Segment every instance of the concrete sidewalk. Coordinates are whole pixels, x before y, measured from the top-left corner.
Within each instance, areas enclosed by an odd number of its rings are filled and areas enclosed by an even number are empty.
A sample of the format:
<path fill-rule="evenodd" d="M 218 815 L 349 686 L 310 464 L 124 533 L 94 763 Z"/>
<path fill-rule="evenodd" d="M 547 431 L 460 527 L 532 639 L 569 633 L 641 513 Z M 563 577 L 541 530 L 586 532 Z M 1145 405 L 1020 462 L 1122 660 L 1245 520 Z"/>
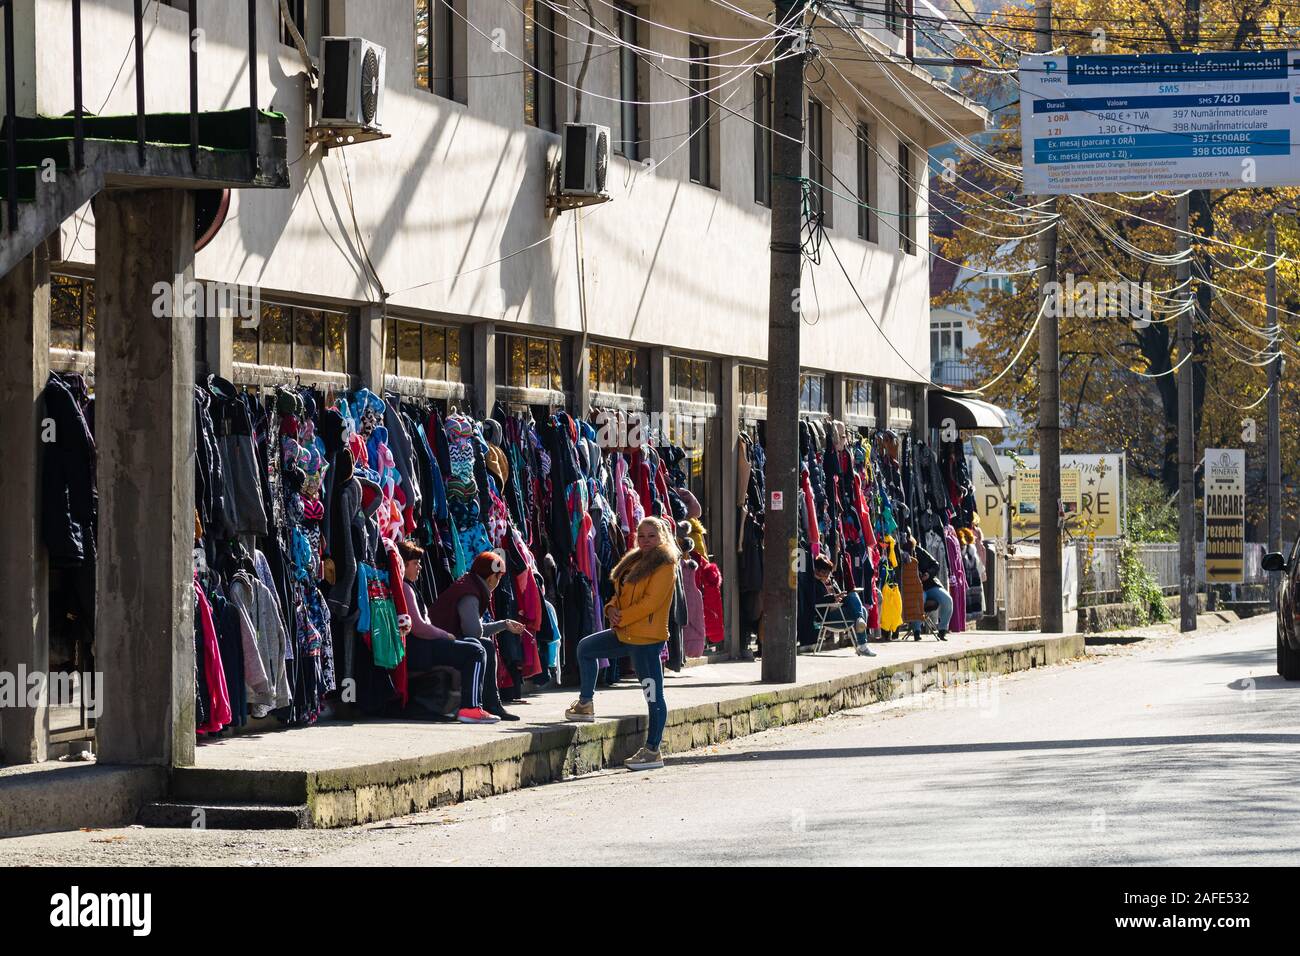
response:
<path fill-rule="evenodd" d="M 563 710 L 577 696 L 574 688 L 539 694 L 512 708 L 522 721 L 483 726 L 416 721 L 327 721 L 314 726 L 200 742 L 194 767 L 173 770 L 169 800 L 148 807 L 143 819 L 157 825 L 189 825 L 199 808 L 207 826 L 301 825 L 322 827 L 354 825 L 617 766 L 644 742 L 646 708 L 639 686 L 632 682 L 596 692 L 596 724 L 564 723 Z M 877 658 L 857 657 L 849 648 L 798 657 L 798 682 L 785 685 L 762 685 L 759 662 L 730 662 L 691 667 L 667 677 L 665 691 L 670 714 L 663 748 L 668 754 L 921 691 L 957 673 L 985 676 L 1055 663 L 1085 655 L 1084 636 L 974 631 L 950 636 L 949 641 L 898 642 L 873 645 Z"/>

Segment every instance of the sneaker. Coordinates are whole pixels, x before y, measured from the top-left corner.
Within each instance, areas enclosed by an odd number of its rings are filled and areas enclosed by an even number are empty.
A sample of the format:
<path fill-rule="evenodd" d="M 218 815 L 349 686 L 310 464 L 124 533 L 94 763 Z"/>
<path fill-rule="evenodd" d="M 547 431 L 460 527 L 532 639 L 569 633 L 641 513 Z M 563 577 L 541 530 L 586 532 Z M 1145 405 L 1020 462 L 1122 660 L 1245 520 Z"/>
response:
<path fill-rule="evenodd" d="M 865 641 L 864 641 L 855 645 L 856 653 L 861 656 L 872 657 L 878 656 L 868 645 Z"/>
<path fill-rule="evenodd" d="M 630 758 L 624 762 L 624 766 L 633 771 L 663 768 L 664 764 L 659 751 L 644 746 Z"/>
<path fill-rule="evenodd" d="M 480 708 L 461 708 L 457 714 L 457 720 L 462 723 L 479 724 L 490 724 L 499 722 L 500 718 Z"/>
<path fill-rule="evenodd" d="M 504 721 L 519 721 L 521 718 L 517 715 L 509 712 L 502 708 L 503 709 L 490 711 L 488 713 L 496 718 L 496 719 Z"/>
<path fill-rule="evenodd" d="M 596 718 L 593 701 L 584 702 L 580 699 L 573 702 L 565 712 L 565 718 L 570 721 L 587 722 L 594 722 Z"/>

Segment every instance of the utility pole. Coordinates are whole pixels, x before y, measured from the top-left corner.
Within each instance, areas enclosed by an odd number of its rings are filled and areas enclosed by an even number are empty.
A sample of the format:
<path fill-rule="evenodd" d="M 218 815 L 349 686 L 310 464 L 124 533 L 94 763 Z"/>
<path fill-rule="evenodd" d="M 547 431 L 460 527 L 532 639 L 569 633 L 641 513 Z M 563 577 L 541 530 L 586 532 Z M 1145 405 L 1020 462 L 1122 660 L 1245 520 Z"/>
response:
<path fill-rule="evenodd" d="M 784 30 L 776 40 L 773 100 L 770 269 L 768 348 L 768 415 L 766 425 L 766 487 L 769 497 L 765 516 L 761 677 L 764 683 L 789 683 L 795 680 L 797 649 L 797 562 L 811 558 L 799 553 L 798 532 L 799 470 L 798 416 L 801 318 L 799 298 L 801 278 L 801 237 L 803 206 L 802 157 L 804 126 L 804 56 L 790 54 L 804 42 L 795 30 Z M 802 25 L 807 0 L 774 0 L 777 26 Z"/>
<path fill-rule="evenodd" d="M 1183 291 L 1184 304 L 1179 314 L 1177 326 L 1178 361 L 1178 415 L 1180 630 L 1184 632 L 1196 630 L 1197 609 L 1195 495 L 1194 467 L 1195 449 L 1193 402 L 1193 320 L 1195 305 L 1191 281 L 1190 238 L 1188 234 L 1190 215 L 1190 197 L 1186 194 L 1177 199 L 1177 250 L 1183 256 L 1178 265 L 1178 282 Z"/>
<path fill-rule="evenodd" d="M 1059 309 L 1044 306 L 1050 284 L 1055 283 L 1057 274 L 1057 227 L 1055 222 L 1038 237 L 1037 250 L 1041 316 L 1039 322 L 1039 418 L 1038 422 L 1040 502 L 1039 532 L 1040 554 L 1040 628 L 1047 633 L 1063 632 L 1061 530 L 1059 521 L 1061 492 L 1060 471 L 1059 336 Z M 1036 0 L 1036 52 L 1045 53 L 1052 49 L 1052 0 Z M 1057 205 L 1054 196 L 1046 207 L 1050 215 L 1056 216 Z"/>
<path fill-rule="evenodd" d="M 1273 356 L 1268 368 L 1267 483 L 1268 520 L 1268 552 L 1281 551 L 1281 501 L 1280 421 L 1281 337 L 1278 327 L 1276 269 L 1276 215 L 1279 210 L 1275 207 L 1269 212 L 1266 235 L 1266 251 L 1269 258 L 1266 282 L 1267 323 L 1272 330 Z M 1269 573 L 1270 597 L 1274 599 L 1278 581 L 1277 573 Z"/>
<path fill-rule="evenodd" d="M 1196 308 L 1191 280 L 1192 272 L 1190 234 L 1190 191 L 1177 199 L 1177 250 L 1182 254 L 1178 269 L 1178 277 L 1185 301 L 1178 320 L 1177 337 L 1179 362 L 1178 381 L 1179 542 L 1180 548 L 1180 632 L 1196 631 L 1198 604 L 1196 569 L 1196 529 L 1194 395 L 1193 322 Z M 1200 0 L 1185 0 L 1184 49 L 1194 52 L 1199 40 L 1200 16 Z"/>

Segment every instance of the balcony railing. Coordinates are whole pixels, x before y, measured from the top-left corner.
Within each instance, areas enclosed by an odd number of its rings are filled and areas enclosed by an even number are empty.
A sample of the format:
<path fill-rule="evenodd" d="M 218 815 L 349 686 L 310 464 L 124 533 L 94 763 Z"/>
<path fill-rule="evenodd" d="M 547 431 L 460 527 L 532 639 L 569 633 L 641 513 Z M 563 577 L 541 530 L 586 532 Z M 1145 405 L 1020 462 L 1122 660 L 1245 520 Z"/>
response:
<path fill-rule="evenodd" d="M 961 361 L 949 360 L 942 360 L 931 363 L 931 379 L 941 385 L 963 388 L 979 384 L 980 374 L 977 369 Z"/>
<path fill-rule="evenodd" d="M 0 0 L 4 33 L 5 81 L 6 230 L 13 230 L 16 221 L 18 196 L 18 149 L 16 127 L 16 88 L 14 0 Z M 82 67 L 82 0 L 71 0 L 73 97 L 73 144 L 75 169 L 84 167 L 84 119 L 85 115 Z M 134 0 L 133 6 L 137 149 L 141 166 L 145 161 L 146 131 L 143 0 Z M 190 157 L 192 166 L 197 164 L 199 142 L 198 101 L 198 0 L 192 0 L 188 5 L 189 51 L 189 99 Z M 258 137 L 257 40 L 256 22 L 258 0 L 247 0 L 247 21 L 249 69 L 249 154 L 253 170 L 257 168 Z"/>

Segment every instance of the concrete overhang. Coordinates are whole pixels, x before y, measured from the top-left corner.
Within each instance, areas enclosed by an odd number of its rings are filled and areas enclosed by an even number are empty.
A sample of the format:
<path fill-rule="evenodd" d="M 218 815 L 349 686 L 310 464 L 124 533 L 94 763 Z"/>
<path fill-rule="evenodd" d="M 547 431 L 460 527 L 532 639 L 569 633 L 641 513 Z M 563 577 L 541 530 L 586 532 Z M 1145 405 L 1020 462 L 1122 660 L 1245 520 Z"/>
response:
<path fill-rule="evenodd" d="M 847 36 L 845 27 L 821 14 L 813 23 L 813 39 L 823 51 L 833 49 L 834 67 L 843 77 L 874 100 L 884 100 L 894 106 L 920 115 L 926 125 L 922 144 L 928 149 L 952 140 L 954 135 L 970 136 L 988 129 L 991 115 L 986 108 L 934 76 L 924 67 L 911 62 L 876 36 L 874 31 L 859 28 L 854 31 L 856 39 Z M 763 0 L 735 0 L 733 5 L 771 25 L 773 5 Z M 749 28 L 760 29 L 758 21 L 741 19 Z M 924 113 L 909 97 L 923 105 Z"/>

